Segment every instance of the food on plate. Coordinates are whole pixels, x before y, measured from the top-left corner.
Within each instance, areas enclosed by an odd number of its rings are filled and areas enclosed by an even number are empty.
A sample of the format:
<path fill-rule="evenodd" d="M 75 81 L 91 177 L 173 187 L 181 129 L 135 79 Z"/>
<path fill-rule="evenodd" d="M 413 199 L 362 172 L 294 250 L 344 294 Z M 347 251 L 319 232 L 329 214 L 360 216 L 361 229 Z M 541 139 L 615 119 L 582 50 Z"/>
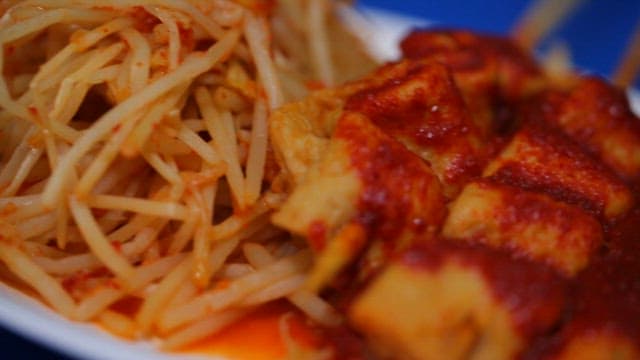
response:
<path fill-rule="evenodd" d="M 623 91 L 596 77 L 545 72 L 528 53 L 527 45 L 501 37 L 451 29 L 415 30 L 400 43 L 404 57 L 374 69 L 373 62 L 339 23 L 339 3 L 319 0 L 298 1 L 159 0 L 141 1 L 25 0 L 6 8 L 1 21 L 0 129 L 0 260 L 3 279 L 28 290 L 56 311 L 73 320 L 96 322 L 117 335 L 140 340 L 159 339 L 162 349 L 182 349 L 235 327 L 249 344 L 252 337 L 250 321 L 275 312 L 279 347 L 270 357 L 355 359 L 580 358 L 593 354 L 631 359 L 640 357 L 640 238 L 634 228 L 640 219 L 637 199 L 640 177 L 640 120 L 632 113 Z"/>
<path fill-rule="evenodd" d="M 269 189 L 279 175 L 269 142 L 267 117 L 285 102 L 303 98 L 309 91 L 361 76 L 376 65 L 353 35 L 346 31 L 340 19 L 340 3 L 320 1 L 229 1 L 225 0 L 73 1 L 28 0 L 3 3 L 0 30 L 2 76 L 0 80 L 0 210 L 0 259 L 5 280 L 27 289 L 60 314 L 74 320 L 95 322 L 121 336 L 137 339 L 159 338 L 163 348 L 174 349 L 202 338 L 252 312 L 262 304 L 290 297 L 291 308 L 317 324 L 332 325 L 342 322 L 337 311 L 324 299 L 300 288 L 311 260 L 307 246 L 271 224 L 270 215 L 285 195 Z M 302 316 L 285 317 L 283 328 L 289 328 L 288 321 Z"/>
<path fill-rule="evenodd" d="M 386 269 L 355 301 L 349 310 L 349 318 L 372 339 L 372 345 L 384 357 L 394 358 L 400 352 L 404 358 L 426 359 L 435 358 L 458 359 L 470 358 L 503 359 L 513 358 L 533 338 L 550 331 L 562 315 L 567 298 L 566 280 L 551 268 L 528 260 L 516 260 L 509 252 L 466 244 L 447 243 L 443 242 L 436 245 L 412 248 L 393 260 Z M 389 316 L 385 309 L 394 308 L 394 316 Z"/>
<path fill-rule="evenodd" d="M 638 238 L 632 224 L 638 221 L 636 151 L 640 143 L 640 120 L 632 113 L 622 90 L 600 79 L 573 74 L 547 74 L 523 48 L 508 39 L 458 30 L 429 29 L 413 31 L 401 43 L 404 59 L 384 65 L 361 80 L 313 94 L 302 101 L 282 107 L 271 117 L 272 146 L 285 178 L 282 186 L 292 192 L 272 217 L 275 224 L 307 239 L 315 257 L 306 287 L 323 293 L 345 313 L 349 324 L 365 338 L 370 349 L 380 358 L 423 359 L 510 358 L 563 359 L 595 356 L 632 359 L 640 355 L 640 303 Z M 424 163 L 419 172 L 407 171 L 418 160 Z M 369 187 L 370 183 L 389 185 Z"/>
<path fill-rule="evenodd" d="M 541 192 L 558 199 L 576 205 L 597 216 L 612 219 L 628 211 L 633 204 L 633 196 L 629 188 L 610 170 L 592 157 L 587 155 L 582 149 L 559 131 L 538 122 L 538 124 L 528 123 L 516 132 L 502 150 L 484 169 L 483 176 L 504 183 L 516 183 L 521 187 Z"/>
<path fill-rule="evenodd" d="M 291 196 L 273 217 L 274 223 L 308 239 L 310 246 L 323 255 L 316 259 L 316 270 L 308 281 L 309 287 L 316 290 L 335 275 L 346 264 L 370 244 L 380 249 L 379 256 L 372 258 L 367 271 L 373 271 L 388 260 L 383 256 L 389 250 L 396 252 L 409 246 L 417 240 L 416 234 L 421 234 L 426 241 L 434 236 L 445 213 L 445 204 L 438 180 L 427 164 L 370 122 L 367 117 L 357 113 L 345 113 L 338 122 L 324 157 L 317 166 L 310 170 L 306 181 L 295 189 Z"/>
<path fill-rule="evenodd" d="M 634 181 L 640 173 L 640 140 L 638 136 L 640 125 L 627 104 L 626 94 L 622 91 L 612 91 L 611 86 L 601 79 L 590 77 L 579 79 L 579 83 L 568 92 L 561 93 L 550 91 L 542 95 L 538 107 L 546 121 L 560 128 L 577 142 L 582 144 L 586 150 L 616 172 L 621 178 Z"/>

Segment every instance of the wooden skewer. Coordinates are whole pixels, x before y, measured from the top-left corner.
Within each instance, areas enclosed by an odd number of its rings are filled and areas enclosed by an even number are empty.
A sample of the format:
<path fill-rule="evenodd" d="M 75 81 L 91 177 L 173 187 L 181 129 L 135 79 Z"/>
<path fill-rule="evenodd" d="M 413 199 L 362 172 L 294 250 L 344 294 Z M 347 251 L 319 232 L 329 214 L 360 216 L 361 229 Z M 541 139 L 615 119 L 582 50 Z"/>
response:
<path fill-rule="evenodd" d="M 636 25 L 633 35 L 622 58 L 619 63 L 613 76 L 614 83 L 622 87 L 627 87 L 633 84 L 633 82 L 637 75 L 640 69 L 640 20 Z"/>
<path fill-rule="evenodd" d="M 517 23 L 512 32 L 515 39 L 523 48 L 530 50 L 534 48 L 550 31 L 571 13 L 583 0 L 540 0 L 535 2 L 525 13 Z"/>

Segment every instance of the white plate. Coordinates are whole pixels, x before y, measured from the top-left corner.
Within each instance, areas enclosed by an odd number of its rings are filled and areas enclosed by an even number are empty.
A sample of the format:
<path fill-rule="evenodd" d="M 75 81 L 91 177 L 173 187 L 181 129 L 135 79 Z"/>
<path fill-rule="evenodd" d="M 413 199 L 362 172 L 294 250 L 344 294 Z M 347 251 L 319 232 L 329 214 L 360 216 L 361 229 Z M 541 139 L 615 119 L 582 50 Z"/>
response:
<path fill-rule="evenodd" d="M 184 355 L 178 356 L 160 352 L 155 347 L 152 342 L 133 342 L 117 338 L 88 323 L 82 323 L 72 322 L 52 311 L 36 300 L 31 298 L 1 283 L 0 288 L 0 324 L 8 329 L 17 333 L 31 340 L 56 350 L 65 355 L 84 359 L 105 360 L 156 360 L 185 359 Z M 199 357 L 189 357 L 195 359 Z"/>
<path fill-rule="evenodd" d="M 58 315 L 37 301 L 3 284 L 0 284 L 0 325 L 31 340 L 56 350 L 65 355 L 84 359 L 103 360 L 151 360 L 192 359 L 205 358 L 202 356 L 174 355 L 158 351 L 152 342 L 132 342 L 117 338 L 90 324 L 72 322 Z M 381 60 L 392 60 L 398 58 L 399 52 L 397 45 L 400 39 L 412 28 L 418 26 L 425 26 L 430 23 L 424 19 L 412 18 L 380 10 L 362 9 L 361 14 L 346 13 L 348 20 L 358 28 L 358 34 L 368 43 L 373 54 Z M 632 90 L 628 92 L 635 112 L 640 114 L 640 93 Z M 206 359 L 213 359 L 210 355 Z"/>
<path fill-rule="evenodd" d="M 371 54 L 378 59 L 382 61 L 388 61 L 400 58 L 400 51 L 398 45 L 400 41 L 412 28 L 429 26 L 431 22 L 425 19 L 410 17 L 379 9 L 365 8 L 356 11 L 346 8 L 342 15 L 345 17 L 346 23 L 350 25 L 353 33 L 358 35 L 367 46 Z"/>

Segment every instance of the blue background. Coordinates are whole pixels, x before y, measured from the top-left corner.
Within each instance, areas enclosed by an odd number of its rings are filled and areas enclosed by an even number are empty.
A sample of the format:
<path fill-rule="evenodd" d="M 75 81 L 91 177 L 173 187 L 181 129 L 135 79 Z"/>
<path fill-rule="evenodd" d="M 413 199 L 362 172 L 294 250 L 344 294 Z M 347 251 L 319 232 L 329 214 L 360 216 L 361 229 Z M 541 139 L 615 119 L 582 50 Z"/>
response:
<path fill-rule="evenodd" d="M 549 39 L 562 39 L 570 45 L 574 62 L 583 69 L 588 69 L 604 76 L 610 75 L 617 65 L 634 29 L 636 21 L 640 20 L 640 1 L 636 0 L 586 0 L 558 29 L 550 34 Z M 433 21 L 442 26 L 459 27 L 495 33 L 505 33 L 510 30 L 531 1 L 525 0 L 500 1 L 496 0 L 448 0 L 439 1 L 429 0 L 415 1 L 361 0 L 358 4 L 396 11 L 415 17 L 422 17 Z M 11 351 L 9 357 L 48 359 L 53 358 L 63 358 L 60 354 L 51 352 L 0 328 L 0 346 Z M 548 39 L 542 42 L 542 48 L 550 43 Z M 637 88 L 640 84 L 640 80 L 634 83 Z"/>

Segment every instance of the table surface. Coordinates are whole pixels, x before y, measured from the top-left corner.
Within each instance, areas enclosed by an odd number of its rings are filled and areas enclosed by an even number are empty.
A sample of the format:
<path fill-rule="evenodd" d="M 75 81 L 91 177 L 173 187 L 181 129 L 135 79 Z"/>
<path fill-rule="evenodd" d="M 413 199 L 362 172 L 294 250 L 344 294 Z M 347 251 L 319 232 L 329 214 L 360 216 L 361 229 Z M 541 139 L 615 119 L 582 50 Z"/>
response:
<path fill-rule="evenodd" d="M 630 0 L 605 1 L 600 0 L 585 0 L 577 10 L 542 42 L 542 49 L 548 46 L 555 40 L 562 40 L 569 45 L 575 64 L 583 69 L 587 69 L 603 76 L 609 75 L 615 68 L 640 16 L 640 1 Z M 440 1 L 430 0 L 393 1 L 385 0 L 360 0 L 359 5 L 396 11 L 415 17 L 420 17 L 432 20 L 438 25 L 449 27 L 461 27 L 485 32 L 504 33 L 509 31 L 531 1 L 527 0 L 444 0 Z M 42 347 L 0 327 L 0 342 L 4 349 L 10 349 L 10 354 L 20 354 L 20 358 L 39 359 L 67 359 L 65 356 Z M 639 87 L 640 79 L 634 84 Z"/>

